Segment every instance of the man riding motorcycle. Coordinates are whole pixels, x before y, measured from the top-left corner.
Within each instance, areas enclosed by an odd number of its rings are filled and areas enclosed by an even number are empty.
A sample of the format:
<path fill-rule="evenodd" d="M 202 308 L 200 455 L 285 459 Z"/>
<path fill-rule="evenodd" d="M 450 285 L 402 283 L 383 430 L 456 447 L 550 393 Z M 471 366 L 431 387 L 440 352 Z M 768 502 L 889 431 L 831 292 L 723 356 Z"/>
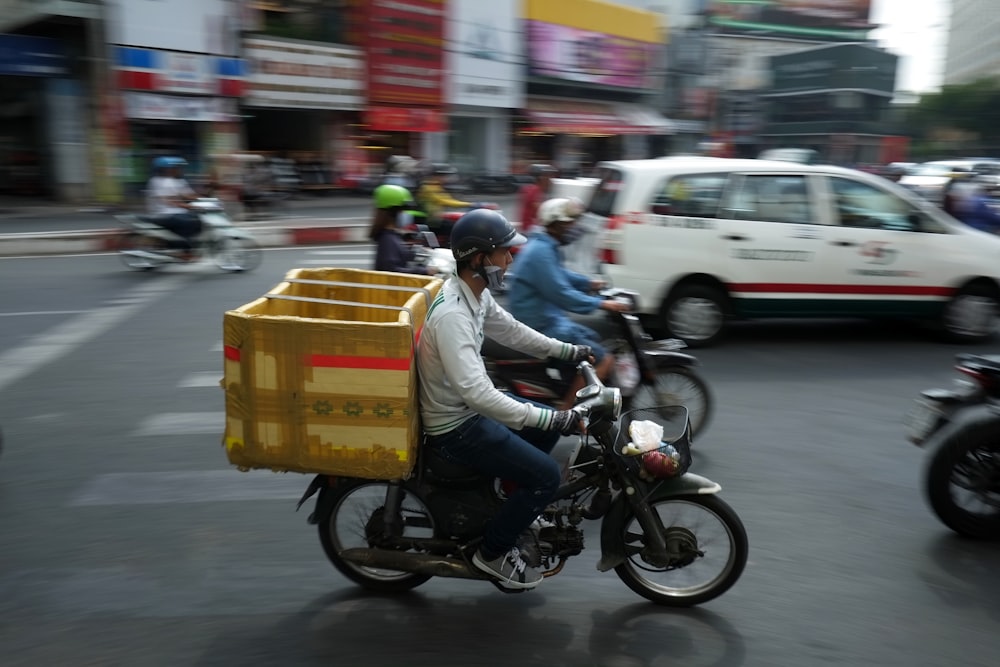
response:
<path fill-rule="evenodd" d="M 512 279 L 509 294 L 509 308 L 514 317 L 547 336 L 590 347 L 596 360 L 595 369 L 600 379 L 605 380 L 611 372 L 614 360 L 599 343 L 600 339 L 595 331 L 569 318 L 565 311 L 580 314 L 587 314 L 599 309 L 622 312 L 628 310 L 629 306 L 618 302 L 604 299 L 591 293 L 604 287 L 604 281 L 565 269 L 559 249 L 576 239 L 575 224 L 585 209 L 577 198 L 553 198 L 540 205 L 538 218 L 541 228 L 531 234 L 528 243 L 521 249 L 511 268 Z M 583 387 L 583 378 L 575 375 L 562 404 L 565 407 L 572 406 L 576 392 Z"/>
<path fill-rule="evenodd" d="M 154 174 L 147 186 L 147 207 L 149 215 L 154 217 L 156 224 L 180 236 L 186 245 L 185 250 L 193 249 L 193 239 L 202 231 L 202 222 L 197 215 L 189 211 L 188 203 L 198 196 L 181 174 L 187 163 L 183 158 L 166 156 L 160 156 L 153 161 Z"/>
<path fill-rule="evenodd" d="M 471 560 L 475 567 L 491 575 L 504 587 L 521 590 L 535 587 L 543 577 L 537 569 L 527 567 L 515 543 L 552 500 L 561 480 L 561 470 L 551 453 L 561 433 L 570 434 L 577 428 L 579 418 L 573 410 L 560 411 L 512 397 L 496 389 L 490 379 L 480 352 L 485 337 L 541 358 L 549 356 L 576 363 L 590 357 L 590 349 L 545 336 L 516 320 L 494 300 L 490 292 L 502 284 L 504 273 L 512 260 L 510 249 L 526 241 L 498 211 L 477 209 L 465 214 L 453 227 L 450 246 L 457 265 L 455 274 L 445 283 L 428 312 L 418 345 L 417 360 L 420 389 L 420 409 L 427 445 L 445 459 L 516 484 L 497 514 L 488 522 L 481 545 Z"/>

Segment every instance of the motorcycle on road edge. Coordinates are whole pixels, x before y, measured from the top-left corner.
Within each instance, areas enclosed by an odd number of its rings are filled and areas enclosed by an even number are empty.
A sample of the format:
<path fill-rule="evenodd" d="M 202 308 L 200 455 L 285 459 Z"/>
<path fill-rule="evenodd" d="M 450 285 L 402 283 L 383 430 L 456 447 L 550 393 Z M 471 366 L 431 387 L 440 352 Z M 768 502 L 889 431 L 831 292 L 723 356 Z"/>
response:
<path fill-rule="evenodd" d="M 115 216 L 128 230 L 119 247 L 119 253 L 124 263 L 131 269 L 146 271 L 171 263 L 184 264 L 210 258 L 223 271 L 237 272 L 254 270 L 262 261 L 262 252 L 251 233 L 233 225 L 220 200 L 213 198 L 200 198 L 190 204 L 191 211 L 200 217 L 203 230 L 191 240 L 191 250 L 183 237 L 157 224 L 155 216 L 125 215 Z"/>
<path fill-rule="evenodd" d="M 963 353 L 958 355 L 956 369 L 963 377 L 957 378 L 951 388 L 934 388 L 923 391 L 903 421 L 909 441 L 928 451 L 924 472 L 924 491 L 934 513 L 948 528 L 963 536 L 981 539 L 1000 539 L 1000 356 Z"/>
<path fill-rule="evenodd" d="M 664 410 L 622 413 L 621 390 L 601 385 L 592 366 L 584 361 L 579 368 L 588 383 L 577 395 L 576 407 L 587 423 L 586 436 L 550 506 L 542 513 L 548 524 L 521 537 L 522 558 L 549 578 L 561 572 L 566 560 L 584 549 L 583 519 L 601 520 L 599 572 L 611 570 L 633 591 L 654 603 L 674 607 L 689 607 L 707 602 L 728 590 L 741 576 L 749 554 L 746 531 L 736 512 L 717 495 L 722 487 L 708 479 L 688 472 L 690 427 L 685 407 L 677 407 L 669 424 L 663 418 Z M 315 508 L 307 520 L 317 527 L 326 556 L 343 575 L 364 588 L 383 593 L 400 593 L 415 588 L 435 576 L 488 581 L 511 593 L 470 563 L 486 524 L 503 501 L 502 485 L 497 480 L 445 461 L 426 448 L 420 448 L 414 474 L 407 479 L 381 480 L 316 475 L 299 502 L 299 507 L 318 492 Z M 663 425 L 668 446 L 681 454 L 679 467 L 666 473 L 653 465 L 648 453 L 630 455 L 628 425 L 633 420 L 653 420 Z"/>

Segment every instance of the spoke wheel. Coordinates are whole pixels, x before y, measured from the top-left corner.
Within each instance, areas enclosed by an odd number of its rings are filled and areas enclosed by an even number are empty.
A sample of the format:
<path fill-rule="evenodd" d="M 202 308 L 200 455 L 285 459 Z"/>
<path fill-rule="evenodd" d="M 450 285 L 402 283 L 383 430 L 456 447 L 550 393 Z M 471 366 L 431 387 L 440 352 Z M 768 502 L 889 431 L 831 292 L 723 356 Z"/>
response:
<path fill-rule="evenodd" d="M 671 560 L 666 566 L 655 566 L 643 560 L 642 555 L 646 542 L 642 527 L 632 514 L 626 519 L 622 536 L 627 559 L 615 568 L 615 572 L 628 587 L 646 599 L 665 606 L 688 607 L 704 603 L 724 593 L 739 579 L 747 561 L 748 545 L 745 529 L 737 515 L 724 501 L 713 495 L 669 497 L 651 501 L 650 506 L 660 519 Z"/>
<path fill-rule="evenodd" d="M 982 423 L 973 425 L 954 435 L 930 457 L 926 473 L 926 488 L 929 502 L 934 512 L 947 527 L 964 536 L 985 539 L 1000 539 L 1000 423 Z"/>
<path fill-rule="evenodd" d="M 218 242 L 218 247 L 215 253 L 215 262 L 220 269 L 231 272 L 251 271 L 259 266 L 262 260 L 262 252 L 255 240 L 248 238 L 224 238 Z"/>
<path fill-rule="evenodd" d="M 356 483 L 344 482 L 342 486 L 331 491 L 335 496 L 333 507 L 328 520 L 319 524 L 318 529 L 323 548 L 330 561 L 343 575 L 365 588 L 382 592 L 400 592 L 412 589 L 429 580 L 429 576 L 379 568 L 366 567 L 347 561 L 339 556 L 345 549 L 373 547 L 384 528 L 384 503 L 388 486 L 388 482 L 375 480 L 360 480 Z M 403 536 L 426 538 L 433 537 L 435 530 L 432 516 L 424 503 L 415 495 L 406 490 L 402 504 L 402 515 L 404 523 Z"/>
<path fill-rule="evenodd" d="M 693 437 L 702 434 L 706 428 L 712 415 L 713 407 L 712 395 L 706 382 L 691 369 L 684 367 L 669 367 L 656 370 L 655 382 L 649 384 L 643 383 L 638 385 L 629 405 L 629 409 L 651 409 L 655 407 L 684 405 L 687 409 Z M 664 416 L 669 419 L 669 415 Z"/>

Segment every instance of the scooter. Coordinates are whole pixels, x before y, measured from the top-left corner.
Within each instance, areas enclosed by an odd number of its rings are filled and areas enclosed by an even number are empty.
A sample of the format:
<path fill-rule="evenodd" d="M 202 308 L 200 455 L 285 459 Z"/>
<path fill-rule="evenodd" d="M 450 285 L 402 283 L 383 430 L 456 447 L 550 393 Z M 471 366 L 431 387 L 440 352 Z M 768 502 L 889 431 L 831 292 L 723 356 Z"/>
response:
<path fill-rule="evenodd" d="M 924 473 L 924 490 L 932 511 L 950 529 L 963 536 L 982 539 L 1000 539 L 1000 356 L 963 353 L 958 355 L 956 369 L 963 376 L 956 379 L 951 387 L 924 390 L 904 419 L 907 439 L 928 452 Z"/>
<path fill-rule="evenodd" d="M 722 487 L 709 479 L 687 472 L 691 462 L 689 446 L 690 428 L 685 407 L 674 407 L 666 421 L 666 409 L 622 412 L 621 390 L 602 385 L 590 363 L 578 366 L 588 385 L 577 394 L 575 409 L 586 422 L 586 435 L 577 453 L 570 458 L 564 480 L 538 526 L 521 536 L 519 549 L 528 566 L 541 568 L 546 579 L 561 573 L 567 560 L 584 550 L 583 519 L 599 520 L 600 572 L 611 570 L 635 593 L 655 603 L 671 607 L 688 607 L 712 600 L 727 591 L 740 578 L 748 558 L 748 538 L 739 516 L 718 494 Z M 421 447 L 413 474 L 405 479 L 367 479 L 317 475 L 299 502 L 299 507 L 319 493 L 308 523 L 316 525 L 326 556 L 344 576 L 366 589 L 382 593 L 404 593 L 438 576 L 490 582 L 505 592 L 513 592 L 470 563 L 488 521 L 504 501 L 503 483 L 444 460 L 427 447 Z M 650 420 L 662 428 L 660 441 L 636 453 L 632 437 L 641 428 L 648 428 Z"/>
<path fill-rule="evenodd" d="M 621 389 L 626 409 L 647 409 L 657 405 L 684 405 L 689 409 L 692 435 L 697 436 L 703 434 L 711 418 L 714 406 L 712 394 L 708 384 L 693 368 L 699 364 L 697 357 L 680 351 L 687 346 L 680 338 L 655 341 L 645 332 L 635 313 L 638 309 L 638 295 L 633 291 L 621 289 L 607 289 L 600 292 L 604 298 L 617 300 L 629 305 L 629 312 L 607 311 L 607 315 L 618 332 L 615 338 L 602 342 L 602 346 L 615 358 L 614 371 L 608 383 Z M 551 405 L 564 399 L 569 387 L 569 378 L 565 378 L 565 366 L 553 360 L 539 360 L 488 341 L 484 346 L 483 355 L 487 363 L 487 370 L 496 387 L 525 398 Z"/>
<path fill-rule="evenodd" d="M 225 212 L 222 202 L 215 198 L 199 198 L 189 205 L 191 212 L 199 216 L 202 224 L 202 232 L 191 240 L 190 248 L 186 239 L 158 224 L 156 216 L 129 215 L 114 216 L 128 229 L 119 246 L 119 253 L 124 263 L 131 269 L 146 271 L 168 264 L 186 264 L 209 258 L 222 270 L 233 272 L 249 271 L 257 267 L 262 259 L 262 251 L 249 231 L 234 226 Z"/>

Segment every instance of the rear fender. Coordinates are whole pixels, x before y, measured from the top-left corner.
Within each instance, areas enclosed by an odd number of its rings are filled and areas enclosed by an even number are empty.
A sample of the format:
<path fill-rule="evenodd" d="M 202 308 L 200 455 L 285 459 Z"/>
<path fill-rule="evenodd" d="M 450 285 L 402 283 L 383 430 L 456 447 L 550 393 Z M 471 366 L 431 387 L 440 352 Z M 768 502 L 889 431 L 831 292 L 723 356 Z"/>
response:
<path fill-rule="evenodd" d="M 607 571 L 623 563 L 627 557 L 622 539 L 626 520 L 630 511 L 630 502 L 626 497 L 628 486 L 626 490 L 618 494 L 603 521 L 601 529 L 601 546 L 602 556 L 596 568 L 601 572 Z M 644 484 L 635 486 L 635 495 L 649 493 L 644 502 L 650 503 L 668 498 L 705 494 L 717 494 L 721 489 L 720 485 L 704 477 L 689 472 L 678 477 L 661 481 L 653 487 L 652 491 L 648 491 L 649 486 Z"/>
<path fill-rule="evenodd" d="M 329 520 L 333 507 L 334 495 L 331 488 L 338 483 L 339 478 L 325 475 L 317 475 L 312 480 L 297 504 L 296 511 L 311 497 L 318 493 L 316 504 L 313 512 L 308 516 L 307 521 L 312 526 Z"/>
<path fill-rule="evenodd" d="M 692 355 L 668 349 L 657 349 L 653 343 L 649 346 L 643 348 L 644 354 L 652 360 L 653 364 L 657 369 L 672 366 L 677 366 L 690 367 L 699 365 L 698 359 Z"/>

